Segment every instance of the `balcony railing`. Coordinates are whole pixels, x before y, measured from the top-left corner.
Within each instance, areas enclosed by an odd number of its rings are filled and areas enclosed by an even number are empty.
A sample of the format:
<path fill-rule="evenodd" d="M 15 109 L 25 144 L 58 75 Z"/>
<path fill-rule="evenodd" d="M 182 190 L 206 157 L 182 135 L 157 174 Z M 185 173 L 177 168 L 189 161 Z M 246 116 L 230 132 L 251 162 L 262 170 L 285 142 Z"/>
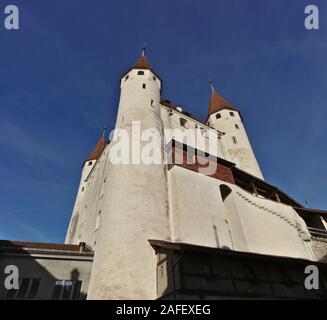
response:
<path fill-rule="evenodd" d="M 324 238 L 327 239 L 327 230 L 314 228 L 310 227 L 308 227 L 308 229 L 311 235 L 314 237 Z"/>

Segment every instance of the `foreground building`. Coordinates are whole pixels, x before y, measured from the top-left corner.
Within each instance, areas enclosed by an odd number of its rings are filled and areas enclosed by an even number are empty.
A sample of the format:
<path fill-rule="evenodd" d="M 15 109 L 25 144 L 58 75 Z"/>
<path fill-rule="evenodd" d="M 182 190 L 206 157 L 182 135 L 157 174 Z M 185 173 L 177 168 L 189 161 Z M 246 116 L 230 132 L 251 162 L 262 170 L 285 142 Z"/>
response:
<path fill-rule="evenodd" d="M 70 260 L 68 270 L 82 263 L 75 257 L 87 257 L 87 263 L 83 260 L 83 267 L 89 268 L 83 273 L 84 293 L 88 299 L 168 299 L 271 298 L 326 298 L 327 283 L 327 212 L 305 208 L 281 190 L 265 181 L 247 136 L 241 112 L 222 97 L 212 88 L 208 116 L 205 122 L 201 122 L 178 106 L 162 98 L 162 80 L 149 63 L 143 52 L 137 63 L 122 76 L 120 100 L 114 134 L 109 143 L 103 135 L 83 165 L 81 180 L 65 242 L 64 248 L 85 248 Z M 123 130 L 129 138 L 129 150 L 135 148 L 135 122 L 140 133 L 154 131 L 158 138 L 153 140 L 152 147 L 164 159 L 167 154 L 171 161 L 152 164 L 144 163 L 131 152 L 127 157 L 130 164 L 113 163 L 110 156 L 121 143 L 118 138 L 117 129 Z M 311 291 L 304 288 L 305 267 L 312 264 L 318 266 L 320 273 L 320 289 Z M 180 131 L 199 131 L 202 138 L 195 141 L 185 141 L 185 136 L 177 135 L 167 140 L 166 129 L 175 129 Z M 148 148 L 149 141 L 138 140 L 140 150 Z M 48 292 L 43 298 L 48 298 L 55 289 L 56 280 Z M 204 174 L 207 165 L 213 164 L 214 171 Z M 216 144 L 212 145 L 208 142 L 212 136 L 216 136 Z M 52 264 L 61 268 L 62 258 Z M 72 280 L 65 273 L 60 279 Z M 73 288 L 69 297 L 74 298 Z M 50 267 L 43 263 L 45 270 Z M 21 264 L 22 273 L 26 268 Z M 63 298 L 62 294 L 54 298 Z M 18 290 L 13 297 L 18 297 Z"/>

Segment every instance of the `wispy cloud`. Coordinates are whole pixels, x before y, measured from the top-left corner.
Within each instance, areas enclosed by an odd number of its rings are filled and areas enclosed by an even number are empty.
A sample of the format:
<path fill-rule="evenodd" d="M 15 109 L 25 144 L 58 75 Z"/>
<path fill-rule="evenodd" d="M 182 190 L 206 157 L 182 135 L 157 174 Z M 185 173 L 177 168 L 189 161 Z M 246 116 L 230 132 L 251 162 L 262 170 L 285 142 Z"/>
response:
<path fill-rule="evenodd" d="M 40 159 L 46 160 L 54 164 L 67 166 L 67 163 L 62 157 L 55 153 L 53 149 L 44 141 L 39 138 L 33 137 L 31 134 L 9 120 L 5 121 L 4 119 L 0 121 L 0 144 L 2 150 L 10 150 L 20 155 L 22 159 L 28 162 L 32 162 Z"/>
<path fill-rule="evenodd" d="M 19 215 L 40 210 L 40 208 L 31 208 L 27 209 L 7 210 L 0 209 L 0 216 L 2 221 L 5 221 L 10 217 L 12 223 L 14 223 L 16 228 L 22 232 L 25 232 L 27 235 L 27 237 L 31 237 L 38 240 L 39 241 L 46 242 L 50 242 L 53 240 L 52 239 L 38 229 L 28 223 L 22 219 Z M 0 229 L 0 234 L 0 238 L 4 239 L 8 239 L 9 238 L 3 230 L 1 230 L 6 228 L 6 224 L 2 222 Z"/>

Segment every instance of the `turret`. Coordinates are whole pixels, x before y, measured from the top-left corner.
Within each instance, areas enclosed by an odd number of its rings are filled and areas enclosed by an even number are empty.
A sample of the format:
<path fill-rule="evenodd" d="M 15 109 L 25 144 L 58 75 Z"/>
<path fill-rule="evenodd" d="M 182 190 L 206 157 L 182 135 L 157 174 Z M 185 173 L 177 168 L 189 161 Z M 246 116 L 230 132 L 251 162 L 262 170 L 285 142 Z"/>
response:
<path fill-rule="evenodd" d="M 77 244 L 79 241 L 75 235 L 79 233 L 78 231 L 78 227 L 81 223 L 84 218 L 83 211 L 84 213 L 83 206 L 83 200 L 85 193 L 86 182 L 85 181 L 104 149 L 106 145 L 106 141 L 103 135 L 99 140 L 94 148 L 83 163 L 82 172 L 80 182 L 72 215 L 66 236 L 65 243 L 70 244 Z"/>
<path fill-rule="evenodd" d="M 263 179 L 263 176 L 253 151 L 244 126 L 242 116 L 239 110 L 231 105 L 231 104 L 216 92 L 211 83 L 212 90 L 207 120 L 207 124 L 212 127 L 223 132 L 224 134 L 221 139 L 222 149 L 226 159 L 235 163 L 237 167 L 259 178 Z"/>
<path fill-rule="evenodd" d="M 162 164 L 144 164 L 140 158 L 140 162 L 125 164 L 117 164 L 107 161 L 108 165 L 106 170 L 107 182 L 105 186 L 103 205 L 101 209 L 101 219 L 89 290 L 88 299 L 156 299 L 156 269 L 157 259 L 148 241 L 150 239 L 169 239 L 167 182 L 166 173 L 166 166 Z M 135 141 L 131 142 L 133 134 L 133 121 L 139 123 L 140 135 L 147 129 L 155 130 L 160 136 L 161 140 L 154 143 L 163 154 L 163 125 L 160 115 L 160 103 L 161 81 L 146 58 L 143 50 L 142 55 L 137 62 L 121 79 L 121 92 L 116 125 L 116 129 L 123 129 L 129 138 L 129 155 L 138 144 L 141 150 L 150 142 Z M 113 138 L 108 148 L 110 154 L 121 141 Z M 130 161 L 134 160 L 130 156 Z"/>

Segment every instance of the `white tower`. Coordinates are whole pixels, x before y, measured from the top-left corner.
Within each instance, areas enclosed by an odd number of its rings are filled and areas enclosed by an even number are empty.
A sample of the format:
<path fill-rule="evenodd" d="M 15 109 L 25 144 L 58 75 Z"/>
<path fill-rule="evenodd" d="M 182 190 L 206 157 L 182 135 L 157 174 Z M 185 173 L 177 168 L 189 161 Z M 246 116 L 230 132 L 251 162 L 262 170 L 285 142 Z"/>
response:
<path fill-rule="evenodd" d="M 207 121 L 208 125 L 217 129 L 225 133 L 222 137 L 221 141 L 223 153 L 227 160 L 235 163 L 237 167 L 263 180 L 263 176 L 253 151 L 245 129 L 243 124 L 243 120 L 240 111 L 235 108 L 215 91 L 211 85 L 212 90 Z"/>
<path fill-rule="evenodd" d="M 156 299 L 156 270 L 157 258 L 147 239 L 169 240 L 168 206 L 166 168 L 165 164 L 113 164 L 108 161 L 107 173 L 107 179 L 98 237 L 89 290 L 88 299 Z M 132 135 L 132 121 L 139 121 L 141 133 L 147 129 L 153 129 L 159 132 L 162 139 L 163 133 L 163 125 L 160 115 L 160 103 L 161 81 L 158 75 L 154 72 L 145 56 L 143 51 L 142 55 L 137 62 L 121 79 L 121 92 L 116 125 L 116 129 L 125 129 L 131 139 Z M 112 141 L 109 145 L 109 153 L 118 142 Z M 159 146 L 163 155 L 163 141 Z M 141 150 L 146 143 L 140 142 Z M 130 154 L 132 147 L 132 141 L 129 145 Z"/>
<path fill-rule="evenodd" d="M 107 144 L 105 140 L 104 136 L 102 136 L 92 151 L 84 162 L 82 169 L 82 172 L 79 187 L 77 194 L 72 216 L 70 222 L 66 236 L 65 243 L 68 244 L 75 244 L 79 242 L 77 235 L 79 232 L 79 227 L 81 223 L 85 220 L 85 210 L 83 207 L 86 184 L 86 179 L 95 165 L 99 157 Z"/>

